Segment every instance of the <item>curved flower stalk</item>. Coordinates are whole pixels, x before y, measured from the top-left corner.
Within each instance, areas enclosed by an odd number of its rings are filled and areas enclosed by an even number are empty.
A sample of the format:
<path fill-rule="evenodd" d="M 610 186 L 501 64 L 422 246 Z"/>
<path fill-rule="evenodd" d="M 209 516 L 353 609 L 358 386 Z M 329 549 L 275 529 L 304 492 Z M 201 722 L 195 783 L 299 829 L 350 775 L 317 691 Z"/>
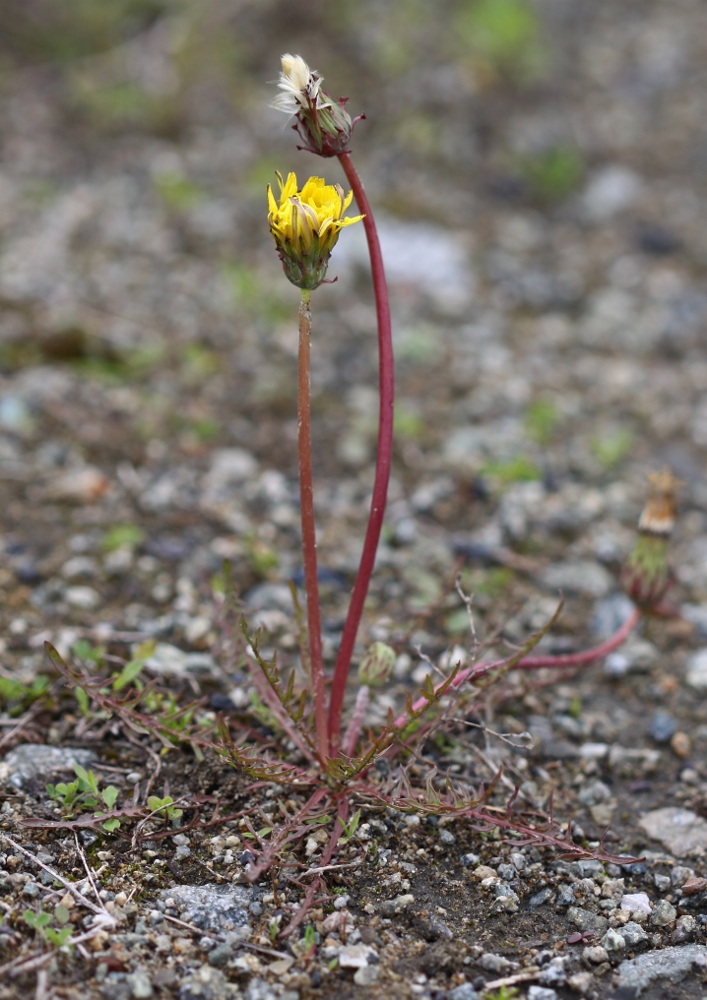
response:
<path fill-rule="evenodd" d="M 296 118 L 295 129 L 305 144 L 301 148 L 324 157 L 338 156 L 363 218 L 371 264 L 377 315 L 379 359 L 379 422 L 376 466 L 369 518 L 361 557 L 337 657 L 331 691 L 328 718 L 330 752 L 335 755 L 339 744 L 344 696 L 357 634 L 373 570 L 385 512 L 392 459 L 394 391 L 394 366 L 390 309 L 381 249 L 373 214 L 361 181 L 350 156 L 349 145 L 353 128 L 363 115 L 352 120 L 345 109 L 346 97 L 335 101 L 322 90 L 323 78 L 299 56 L 284 54 L 282 58 L 282 70 L 278 85 L 282 92 L 271 105 Z"/>
<path fill-rule="evenodd" d="M 309 665 L 313 696 L 317 751 L 321 765 L 325 767 L 329 751 L 323 666 L 313 490 L 311 443 L 310 385 L 310 347 L 311 325 L 310 292 L 325 281 L 331 254 L 342 229 L 360 220 L 363 216 L 345 217 L 344 213 L 352 201 L 352 191 L 345 196 L 340 185 L 327 185 L 321 177 L 310 177 L 300 191 L 295 173 L 290 173 L 286 182 L 279 173 L 280 196 L 278 201 L 268 185 L 268 223 L 287 278 L 300 289 L 298 371 L 298 449 L 303 559 L 307 602 Z"/>

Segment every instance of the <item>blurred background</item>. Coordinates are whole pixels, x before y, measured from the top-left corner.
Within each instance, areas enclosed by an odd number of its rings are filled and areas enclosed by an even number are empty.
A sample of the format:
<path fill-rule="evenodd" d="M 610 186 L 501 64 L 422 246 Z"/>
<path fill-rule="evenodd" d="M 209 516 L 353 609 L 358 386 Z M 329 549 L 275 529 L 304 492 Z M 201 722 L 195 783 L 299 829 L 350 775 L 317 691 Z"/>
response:
<path fill-rule="evenodd" d="M 0 14 L 0 471 L 7 565 L 3 587 L 20 578 L 19 621 L 84 620 L 97 613 L 134 629 L 155 615 L 198 645 L 207 635 L 194 589 L 229 556 L 242 592 L 277 586 L 299 570 L 294 416 L 297 294 L 283 276 L 267 229 L 265 189 L 277 170 L 344 182 L 338 165 L 300 152 L 283 114 L 271 110 L 282 52 L 299 53 L 325 77 L 325 88 L 367 119 L 356 126 L 352 150 L 380 223 L 393 303 L 398 379 L 396 459 L 374 616 L 434 600 L 461 552 L 482 607 L 517 588 L 524 602 L 529 571 L 543 587 L 609 602 L 643 497 L 645 473 L 667 464 L 685 480 L 681 580 L 696 605 L 707 596 L 707 486 L 706 225 L 707 8 L 696 0 L 317 0 L 64 0 L 4 0 Z M 362 233 L 345 231 L 331 263 L 340 280 L 314 296 L 314 418 L 322 564 L 330 576 L 333 644 L 365 523 L 377 428 L 375 320 Z M 520 634 L 554 598 L 535 596 L 518 627 Z M 452 638 L 466 628 L 465 612 L 448 623 Z M 284 607 L 290 598 L 275 589 L 262 600 Z"/>

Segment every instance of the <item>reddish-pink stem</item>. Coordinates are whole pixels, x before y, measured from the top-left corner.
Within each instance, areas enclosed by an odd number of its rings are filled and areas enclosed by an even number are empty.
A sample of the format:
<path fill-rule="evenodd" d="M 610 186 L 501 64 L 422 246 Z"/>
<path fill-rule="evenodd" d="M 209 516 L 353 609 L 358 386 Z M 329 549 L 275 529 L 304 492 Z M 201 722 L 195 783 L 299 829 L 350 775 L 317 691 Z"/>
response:
<path fill-rule="evenodd" d="M 575 653 L 552 656 L 526 656 L 513 665 L 513 670 L 530 670 L 546 668 L 564 668 L 584 665 L 606 656 L 620 646 L 626 639 L 640 619 L 641 611 L 636 607 L 625 623 L 607 640 L 598 646 Z M 484 676 L 493 670 L 502 667 L 509 661 L 505 658 L 478 664 L 459 672 L 451 683 L 450 688 L 457 689 L 468 680 L 473 682 Z M 422 696 L 413 703 L 413 712 L 417 712 L 424 708 L 428 700 Z M 395 721 L 395 725 L 399 727 L 405 725 L 408 719 L 408 712 L 404 712 Z M 445 682 L 443 681 L 435 687 L 435 691 L 439 690 Z"/>
<path fill-rule="evenodd" d="M 392 456 L 394 388 L 394 369 L 390 309 L 381 249 L 371 207 L 358 174 L 347 151 L 338 156 L 354 195 L 359 210 L 364 216 L 363 222 L 369 249 L 378 323 L 379 371 L 379 424 L 376 466 L 370 513 L 359 568 L 355 582 L 334 670 L 329 707 L 328 728 L 331 753 L 335 753 L 339 740 L 344 694 L 357 634 L 373 569 L 385 511 Z"/>
<path fill-rule="evenodd" d="M 303 557 L 306 595 L 310 666 L 318 752 L 322 765 L 326 759 L 328 748 L 319 597 L 313 493 L 310 406 L 310 341 L 311 325 L 310 292 L 302 289 L 300 302 L 299 317 L 298 396 L 298 446 Z"/>

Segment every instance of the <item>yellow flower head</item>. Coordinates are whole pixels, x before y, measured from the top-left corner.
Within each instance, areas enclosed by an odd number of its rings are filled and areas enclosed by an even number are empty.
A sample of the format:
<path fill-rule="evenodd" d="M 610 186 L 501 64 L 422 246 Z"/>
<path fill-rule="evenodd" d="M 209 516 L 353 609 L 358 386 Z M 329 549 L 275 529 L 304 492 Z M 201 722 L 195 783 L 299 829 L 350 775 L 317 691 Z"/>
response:
<path fill-rule="evenodd" d="M 364 216 L 344 217 L 344 213 L 351 203 L 353 196 L 352 191 L 345 196 L 339 184 L 327 185 L 322 178 L 310 177 L 299 192 L 295 173 L 290 173 L 286 181 L 277 173 L 280 190 L 279 202 L 268 185 L 268 223 L 286 274 L 289 280 L 300 288 L 314 289 L 324 281 L 331 253 L 338 239 L 341 229 L 361 220 Z"/>

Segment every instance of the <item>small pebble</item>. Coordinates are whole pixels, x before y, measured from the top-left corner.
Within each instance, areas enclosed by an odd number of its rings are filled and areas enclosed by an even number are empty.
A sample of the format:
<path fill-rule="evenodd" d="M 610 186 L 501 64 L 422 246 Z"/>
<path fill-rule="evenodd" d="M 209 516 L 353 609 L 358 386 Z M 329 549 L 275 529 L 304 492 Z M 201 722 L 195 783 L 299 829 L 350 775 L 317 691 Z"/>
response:
<path fill-rule="evenodd" d="M 669 926 L 676 922 L 677 912 L 675 907 L 667 900 L 663 899 L 658 901 L 655 905 L 652 915 L 652 924 L 658 927 Z"/>
<path fill-rule="evenodd" d="M 682 759 L 686 759 L 690 756 L 691 748 L 691 742 L 689 737 L 684 732 L 676 732 L 670 741 L 671 748 L 676 755 Z"/>
<path fill-rule="evenodd" d="M 648 730 L 649 734 L 654 741 L 658 743 L 668 743 L 677 731 L 677 723 L 671 715 L 664 711 L 658 710 L 654 714 L 649 724 Z"/>

